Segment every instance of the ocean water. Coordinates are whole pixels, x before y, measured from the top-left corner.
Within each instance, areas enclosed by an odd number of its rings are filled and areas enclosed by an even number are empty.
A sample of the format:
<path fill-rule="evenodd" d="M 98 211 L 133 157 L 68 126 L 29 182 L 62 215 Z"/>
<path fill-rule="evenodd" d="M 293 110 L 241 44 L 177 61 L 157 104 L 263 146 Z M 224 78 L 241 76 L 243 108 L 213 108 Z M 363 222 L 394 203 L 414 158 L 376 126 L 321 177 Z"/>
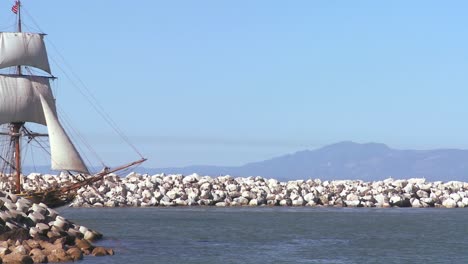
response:
<path fill-rule="evenodd" d="M 103 233 L 105 238 L 96 244 L 113 248 L 117 255 L 102 257 L 86 257 L 81 263 L 274 263 L 468 263 L 468 210 L 466 209 L 356 208 L 261 207 L 249 208 L 181 207 L 167 208 L 64 208 L 58 209 L 64 217 Z"/>

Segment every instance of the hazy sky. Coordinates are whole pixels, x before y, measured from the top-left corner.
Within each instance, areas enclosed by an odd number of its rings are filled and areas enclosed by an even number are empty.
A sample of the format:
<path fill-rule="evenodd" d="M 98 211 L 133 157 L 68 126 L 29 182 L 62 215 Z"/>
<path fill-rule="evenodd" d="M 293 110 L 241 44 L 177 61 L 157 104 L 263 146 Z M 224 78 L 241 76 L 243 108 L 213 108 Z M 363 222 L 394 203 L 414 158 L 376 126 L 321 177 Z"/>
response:
<path fill-rule="evenodd" d="M 447 147 L 468 148 L 468 21 L 466 1 L 292 1 L 256 1 L 248 0 L 226 1 L 167 1 L 145 0 L 135 1 L 103 0 L 96 1 L 22 0 L 28 15 L 23 19 L 30 30 L 36 28 L 35 23 L 48 35 L 47 42 L 54 74 L 59 77 L 54 86 L 59 106 L 97 152 L 111 164 L 136 157 L 94 113 L 61 71 L 61 54 L 107 112 L 143 154 L 150 159 L 145 166 L 158 167 L 198 164 L 223 165 L 238 165 L 300 150 L 314 148 L 344 140 L 386 143 L 392 147 L 421 149 Z M 10 8 L 14 1 L 2 0 L 0 4 L 0 30 L 10 30 L 15 18 Z"/>

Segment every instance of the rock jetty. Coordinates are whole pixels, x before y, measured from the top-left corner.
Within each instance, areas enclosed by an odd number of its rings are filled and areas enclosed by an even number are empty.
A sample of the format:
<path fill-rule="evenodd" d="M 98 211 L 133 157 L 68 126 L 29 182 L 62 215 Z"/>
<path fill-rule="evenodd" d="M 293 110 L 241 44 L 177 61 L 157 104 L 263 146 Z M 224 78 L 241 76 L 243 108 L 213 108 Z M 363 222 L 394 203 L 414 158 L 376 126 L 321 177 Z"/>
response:
<path fill-rule="evenodd" d="M 194 174 L 185 176 L 160 174 L 152 175 L 132 173 L 123 178 L 112 174 L 104 178 L 104 180 L 86 188 L 81 188 L 78 192 L 78 196 L 70 205 L 76 207 L 123 207 L 130 206 L 137 207 L 160 206 L 324 206 L 347 207 L 413 207 L 417 208 L 432 207 L 442 207 L 447 208 L 468 207 L 468 183 L 459 181 L 441 182 L 427 182 L 424 178 L 400 179 L 388 179 L 380 181 L 366 182 L 358 180 L 346 180 L 324 181 L 317 179 L 302 180 L 283 182 L 273 179 L 258 177 L 235 178 L 230 176 L 211 177 Z M 68 184 L 75 181 L 74 177 L 63 173 L 57 176 L 33 173 L 27 176 L 23 185 L 29 190 L 42 189 Z M 11 187 L 9 181 L 3 180 L 0 184 L 0 188 Z"/>
<path fill-rule="evenodd" d="M 113 250 L 93 246 L 91 242 L 102 237 L 100 233 L 82 226 L 76 224 L 60 216 L 58 212 L 48 207 L 44 204 L 36 204 L 26 199 L 22 198 L 10 193 L 0 192 L 0 263 L 36 263 L 59 262 L 68 262 L 82 259 L 84 255 L 89 255 L 100 256 L 113 254 Z"/>

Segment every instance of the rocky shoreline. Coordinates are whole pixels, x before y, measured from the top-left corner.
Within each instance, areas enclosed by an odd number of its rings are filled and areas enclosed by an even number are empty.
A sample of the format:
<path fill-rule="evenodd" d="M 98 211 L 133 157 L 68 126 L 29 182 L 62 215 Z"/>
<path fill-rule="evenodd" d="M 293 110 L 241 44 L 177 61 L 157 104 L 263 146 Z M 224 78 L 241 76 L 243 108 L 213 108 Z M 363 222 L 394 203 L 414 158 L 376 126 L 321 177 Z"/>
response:
<path fill-rule="evenodd" d="M 301 180 L 284 182 L 260 177 L 235 178 L 230 176 L 211 177 L 194 174 L 185 176 L 160 174 L 152 175 L 131 173 L 123 178 L 113 174 L 105 177 L 104 180 L 78 190 L 78 194 L 70 206 L 75 207 L 100 207 L 199 206 L 259 206 L 370 207 L 457 208 L 468 207 L 468 183 L 459 181 L 441 182 L 428 182 L 422 178 L 415 178 L 403 180 L 388 179 L 380 181 L 368 182 L 353 180 L 322 181 L 318 179 Z M 84 255 L 104 256 L 114 254 L 113 250 L 94 246 L 90 242 L 103 237 L 100 233 L 74 223 L 59 215 L 59 213 L 43 204 L 36 204 L 10 193 L 0 191 L 0 263 L 35 263 L 76 261 L 82 259 Z M 34 173 L 23 177 L 23 186 L 27 191 L 42 190 L 65 185 L 76 182 L 76 177 L 63 173 L 58 176 Z M 0 190 L 12 189 L 10 177 L 1 177 L 0 182 Z"/>
<path fill-rule="evenodd" d="M 76 198 L 69 206 L 78 207 L 125 207 L 130 206 L 137 207 L 160 206 L 323 206 L 346 207 L 411 207 L 415 208 L 436 207 L 451 208 L 468 207 L 468 183 L 456 181 L 444 182 L 439 181 L 429 182 L 422 178 L 415 178 L 403 180 L 388 179 L 380 181 L 366 182 L 355 180 L 346 180 L 324 181 L 315 179 L 281 182 L 277 180 L 260 177 L 235 178 L 230 176 L 211 177 L 194 174 L 185 176 L 160 174 L 152 175 L 132 173 L 123 178 L 116 175 L 108 175 L 104 180 L 89 187 L 80 189 Z M 63 173 L 58 176 L 35 174 L 31 174 L 26 177 L 24 186 L 34 190 L 36 185 L 45 188 L 69 183 L 74 181 L 73 177 Z"/>
<path fill-rule="evenodd" d="M 101 256 L 114 254 L 112 250 L 101 247 L 96 247 L 91 244 L 92 241 L 102 238 L 102 234 L 74 223 L 60 216 L 58 212 L 48 207 L 44 204 L 36 204 L 26 199 L 22 198 L 10 193 L 0 192 L 0 263 L 36 263 L 59 262 L 68 262 L 82 259 L 84 255 L 88 255 Z"/>

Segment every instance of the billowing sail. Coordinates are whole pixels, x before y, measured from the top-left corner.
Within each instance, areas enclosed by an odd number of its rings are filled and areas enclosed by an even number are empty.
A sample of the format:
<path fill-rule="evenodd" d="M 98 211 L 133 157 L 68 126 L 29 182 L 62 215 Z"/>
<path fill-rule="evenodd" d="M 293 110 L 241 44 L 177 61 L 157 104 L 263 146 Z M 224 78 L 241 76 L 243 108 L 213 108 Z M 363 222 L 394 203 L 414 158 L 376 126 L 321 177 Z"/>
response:
<path fill-rule="evenodd" d="M 60 123 L 55 112 L 51 107 L 46 99 L 40 94 L 41 103 L 42 101 L 43 110 L 47 125 L 49 135 L 52 169 L 55 170 L 67 170 L 80 172 L 90 174 L 81 157 Z"/>
<path fill-rule="evenodd" d="M 9 67 L 22 65 L 35 67 L 45 71 L 51 73 L 50 67 L 45 46 L 43 39 L 44 34 L 15 32 L 0 32 L 0 68 L 4 68 Z"/>
<path fill-rule="evenodd" d="M 44 116 L 43 107 L 41 102 L 40 95 L 47 101 L 51 108 L 51 111 L 55 113 L 55 101 L 50 86 L 49 79 L 44 77 L 32 76 L 4 75 L 0 75 L 0 124 L 19 122 L 31 122 L 46 125 L 46 121 Z"/>

